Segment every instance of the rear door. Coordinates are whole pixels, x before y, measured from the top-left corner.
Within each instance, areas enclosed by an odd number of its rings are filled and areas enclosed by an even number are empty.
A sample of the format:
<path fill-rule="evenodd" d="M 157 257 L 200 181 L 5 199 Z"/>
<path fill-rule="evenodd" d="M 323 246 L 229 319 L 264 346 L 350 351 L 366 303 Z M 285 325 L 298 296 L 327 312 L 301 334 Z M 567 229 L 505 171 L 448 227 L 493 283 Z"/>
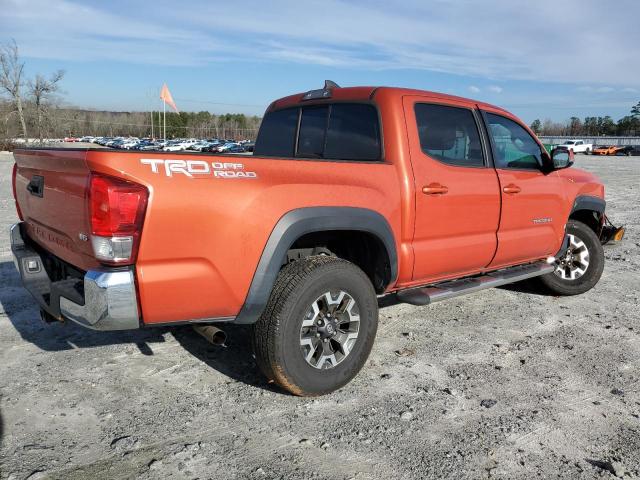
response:
<path fill-rule="evenodd" d="M 413 244 L 415 259 L 413 275 L 414 284 L 478 271 L 490 263 L 495 253 L 497 244 L 496 233 L 498 227 L 500 210 L 500 191 L 495 170 L 489 166 L 486 146 L 478 127 L 479 116 L 474 112 L 473 106 L 466 103 L 419 96 L 405 96 L 403 103 L 409 136 L 410 152 L 415 184 L 415 222 Z"/>
<path fill-rule="evenodd" d="M 65 261 L 85 270 L 97 265 L 89 239 L 90 230 L 86 194 L 86 188 L 90 173 L 85 161 L 86 150 L 61 150 L 34 150 L 16 151 L 14 155 L 17 164 L 16 187 L 16 198 L 26 225 L 28 236 L 42 247 Z"/>
<path fill-rule="evenodd" d="M 556 253 L 560 247 L 564 234 L 565 220 L 562 216 L 564 202 L 563 184 L 554 172 L 546 173 L 542 172 L 542 145 L 515 119 L 505 116 L 504 111 L 484 111 L 483 114 L 492 146 L 494 164 L 499 178 L 502 203 L 497 252 L 490 266 L 497 267 L 520 263 L 545 257 Z"/>

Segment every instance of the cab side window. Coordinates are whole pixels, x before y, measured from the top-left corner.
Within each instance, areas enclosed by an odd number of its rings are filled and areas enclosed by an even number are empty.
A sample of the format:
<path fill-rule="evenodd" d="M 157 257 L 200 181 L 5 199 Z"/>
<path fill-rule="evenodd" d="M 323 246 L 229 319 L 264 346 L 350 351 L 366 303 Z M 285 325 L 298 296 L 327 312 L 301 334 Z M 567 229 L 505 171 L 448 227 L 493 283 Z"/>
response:
<path fill-rule="evenodd" d="M 472 111 L 468 109 L 442 105 L 417 103 L 415 107 L 415 111 L 421 148 L 424 153 L 433 158 L 449 165 L 468 167 L 481 167 L 485 165 L 478 129 Z"/>
<path fill-rule="evenodd" d="M 542 165 L 542 152 L 540 146 L 524 128 L 514 121 L 502 116 L 490 113 L 485 113 L 489 133 L 492 139 L 493 147 L 493 152 L 495 167 L 503 169 L 540 169 Z"/>

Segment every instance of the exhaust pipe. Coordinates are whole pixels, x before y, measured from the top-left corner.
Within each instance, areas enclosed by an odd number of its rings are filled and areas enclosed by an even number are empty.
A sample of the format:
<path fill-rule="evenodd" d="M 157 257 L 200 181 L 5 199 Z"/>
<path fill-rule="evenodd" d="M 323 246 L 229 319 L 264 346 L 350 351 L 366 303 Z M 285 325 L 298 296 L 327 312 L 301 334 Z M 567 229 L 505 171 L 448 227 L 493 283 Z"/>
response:
<path fill-rule="evenodd" d="M 192 328 L 209 342 L 214 345 L 221 346 L 225 346 L 227 336 L 225 332 L 215 326 L 211 325 L 196 325 Z"/>

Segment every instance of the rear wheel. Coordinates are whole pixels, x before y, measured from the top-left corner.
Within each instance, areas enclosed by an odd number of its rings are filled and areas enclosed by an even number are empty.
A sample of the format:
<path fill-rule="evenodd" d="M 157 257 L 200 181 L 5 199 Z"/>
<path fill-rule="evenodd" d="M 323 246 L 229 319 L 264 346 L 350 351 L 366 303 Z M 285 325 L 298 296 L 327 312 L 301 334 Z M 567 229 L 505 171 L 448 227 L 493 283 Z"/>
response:
<path fill-rule="evenodd" d="M 602 274 L 604 266 L 604 254 L 602 246 L 596 234 L 590 227 L 583 223 L 575 220 L 570 220 L 567 224 L 567 235 L 569 239 L 569 246 L 565 254 L 556 260 L 555 271 L 539 278 L 540 282 L 550 291 L 558 295 L 574 295 L 583 293 L 591 289 L 599 280 Z"/>
<path fill-rule="evenodd" d="M 588 155 L 591 153 L 591 149 L 589 148 L 588 147 L 585 151 L 585 154 Z"/>
<path fill-rule="evenodd" d="M 377 329 L 378 317 L 377 297 L 369 279 L 363 271 L 350 262 L 332 256 L 312 256 L 289 264 L 281 271 L 265 311 L 253 328 L 253 341 L 256 360 L 261 370 L 268 378 L 295 395 L 306 396 L 322 395 L 337 390 L 351 380 L 363 366 L 371 350 Z"/>

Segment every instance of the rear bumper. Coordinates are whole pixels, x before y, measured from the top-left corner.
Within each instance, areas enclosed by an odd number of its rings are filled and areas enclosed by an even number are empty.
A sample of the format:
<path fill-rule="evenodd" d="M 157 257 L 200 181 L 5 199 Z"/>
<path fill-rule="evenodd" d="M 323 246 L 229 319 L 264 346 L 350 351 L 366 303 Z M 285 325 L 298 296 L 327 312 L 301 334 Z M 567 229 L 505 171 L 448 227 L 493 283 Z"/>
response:
<path fill-rule="evenodd" d="M 126 330 L 139 328 L 140 324 L 133 269 L 106 271 L 88 270 L 82 279 L 71 278 L 52 282 L 45 268 L 45 264 L 40 254 L 25 241 L 22 221 L 12 226 L 10 231 L 11 247 L 15 264 L 25 287 L 43 310 L 58 320 L 68 319 L 89 328 L 97 330 Z"/>

